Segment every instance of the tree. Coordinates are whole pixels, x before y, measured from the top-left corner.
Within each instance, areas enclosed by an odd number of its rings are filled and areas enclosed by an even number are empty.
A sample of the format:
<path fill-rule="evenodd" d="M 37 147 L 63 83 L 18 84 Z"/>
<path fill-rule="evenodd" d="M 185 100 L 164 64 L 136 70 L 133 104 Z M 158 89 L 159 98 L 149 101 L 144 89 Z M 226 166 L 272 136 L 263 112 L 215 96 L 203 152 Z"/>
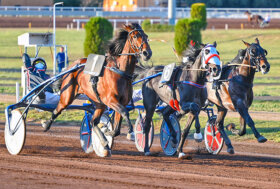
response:
<path fill-rule="evenodd" d="M 84 55 L 87 56 L 91 53 L 98 54 L 105 54 L 106 44 L 107 46 L 108 41 L 112 38 L 113 34 L 113 27 L 111 23 L 106 19 L 101 17 L 92 17 L 85 27 L 86 31 L 86 37 L 84 43 Z"/>

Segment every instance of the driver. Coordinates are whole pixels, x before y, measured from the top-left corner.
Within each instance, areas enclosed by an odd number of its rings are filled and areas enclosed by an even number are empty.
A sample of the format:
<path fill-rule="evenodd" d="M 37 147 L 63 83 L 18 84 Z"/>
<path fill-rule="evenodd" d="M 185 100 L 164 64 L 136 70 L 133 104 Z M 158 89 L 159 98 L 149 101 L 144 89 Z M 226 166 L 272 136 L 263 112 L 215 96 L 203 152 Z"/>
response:
<path fill-rule="evenodd" d="M 26 76 L 27 90 L 30 91 L 37 86 L 46 80 L 50 78 L 50 77 L 46 72 L 47 66 L 45 60 L 41 57 L 39 57 L 35 58 L 32 62 L 28 54 L 24 53 L 22 57 L 22 59 L 26 69 L 25 72 Z M 46 102 L 49 104 L 57 104 L 60 98 L 59 95 L 55 94 L 50 85 L 43 90 L 45 91 L 41 93 L 37 96 L 40 97 L 33 102 L 37 103 L 42 104 Z"/>

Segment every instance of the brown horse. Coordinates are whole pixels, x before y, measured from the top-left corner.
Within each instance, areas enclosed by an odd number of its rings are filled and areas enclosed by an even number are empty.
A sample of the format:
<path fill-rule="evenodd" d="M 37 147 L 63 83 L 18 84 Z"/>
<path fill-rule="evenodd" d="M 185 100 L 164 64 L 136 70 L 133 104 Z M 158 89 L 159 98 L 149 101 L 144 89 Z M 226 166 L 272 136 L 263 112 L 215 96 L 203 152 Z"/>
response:
<path fill-rule="evenodd" d="M 148 43 L 148 37 L 144 32 L 139 24 L 124 25 L 112 42 L 110 43 L 107 56 L 103 75 L 99 77 L 95 89 L 94 89 L 91 75 L 83 73 L 84 67 L 81 68 L 74 72 L 68 74 L 64 76 L 61 88 L 61 93 L 60 100 L 55 110 L 53 111 L 51 119 L 44 124 L 45 132 L 49 129 L 52 123 L 59 114 L 69 105 L 70 105 L 79 94 L 85 94 L 90 100 L 94 102 L 96 109 L 92 118 L 91 122 L 94 126 L 98 124 L 101 116 L 107 106 L 115 111 L 114 124 L 114 132 L 108 133 L 114 137 L 120 134 L 120 128 L 123 116 L 129 125 L 128 139 L 134 140 L 133 126 L 130 121 L 127 109 L 125 107 L 132 98 L 132 76 L 137 62 L 140 57 L 145 61 L 149 60 L 152 56 L 152 52 Z M 74 67 L 76 65 L 85 63 L 88 59 L 84 58 L 74 62 L 70 67 Z"/>
<path fill-rule="evenodd" d="M 263 23 L 264 19 L 263 17 L 259 15 L 255 15 L 248 11 L 245 11 L 244 13 L 248 18 L 248 20 L 250 24 L 255 26 L 259 26 Z"/>
<path fill-rule="evenodd" d="M 251 105 L 253 101 L 253 89 L 252 91 L 254 76 L 256 71 L 260 71 L 264 74 L 269 73 L 270 65 L 266 60 L 267 51 L 261 47 L 258 39 L 256 37 L 256 43 L 249 44 L 249 43 L 243 41 L 246 46 L 247 46 L 244 57 L 241 64 L 235 64 L 236 67 L 230 66 L 230 65 L 223 68 L 220 84 L 218 88 L 213 88 L 212 83 L 207 83 L 208 100 L 216 105 L 218 109 L 218 113 L 216 123 L 219 131 L 224 139 L 228 149 L 227 148 L 228 153 L 234 154 L 234 150 L 231 144 L 231 142 L 224 130 L 224 119 L 226 115 L 228 110 L 236 111 L 241 115 L 240 119 L 241 127 L 239 132 L 232 128 L 232 132 L 233 131 L 241 136 L 246 133 L 246 124 L 249 125 L 258 141 L 258 142 L 262 143 L 267 141 L 267 139 L 261 135 L 257 130 L 253 121 L 249 114 L 248 109 Z"/>

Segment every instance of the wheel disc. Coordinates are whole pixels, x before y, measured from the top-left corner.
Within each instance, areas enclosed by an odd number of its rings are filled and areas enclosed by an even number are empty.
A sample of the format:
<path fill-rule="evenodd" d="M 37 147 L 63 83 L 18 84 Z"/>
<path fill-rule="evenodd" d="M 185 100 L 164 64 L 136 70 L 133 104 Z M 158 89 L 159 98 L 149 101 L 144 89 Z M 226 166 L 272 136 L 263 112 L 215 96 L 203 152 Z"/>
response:
<path fill-rule="evenodd" d="M 9 120 L 6 120 L 5 129 L 5 142 L 7 149 L 8 150 L 10 154 L 15 155 L 19 154 L 21 151 L 24 145 L 26 136 L 26 132 L 25 123 L 24 119 L 21 118 L 22 115 L 20 111 L 16 109 L 11 112 L 11 117 L 10 115 Z M 10 133 L 13 132 L 15 133 Z"/>
<path fill-rule="evenodd" d="M 172 156 L 177 153 L 176 152 L 181 138 L 181 134 L 180 125 L 178 120 L 175 115 L 172 114 L 169 118 L 171 122 L 172 126 L 176 133 L 176 136 L 177 142 L 176 146 L 172 146 L 172 142 L 170 140 L 172 139 L 171 134 L 167 125 L 165 121 L 162 122 L 160 133 L 160 138 L 161 146 L 165 154 L 169 156 Z"/>

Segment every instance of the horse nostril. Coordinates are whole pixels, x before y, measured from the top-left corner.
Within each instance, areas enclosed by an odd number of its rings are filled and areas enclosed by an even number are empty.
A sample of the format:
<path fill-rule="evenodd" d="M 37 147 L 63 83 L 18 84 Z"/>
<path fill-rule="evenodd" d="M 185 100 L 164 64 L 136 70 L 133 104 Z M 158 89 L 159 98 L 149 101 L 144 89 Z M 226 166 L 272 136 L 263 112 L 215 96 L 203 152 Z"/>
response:
<path fill-rule="evenodd" d="M 262 65 L 262 68 L 265 69 L 266 67 L 266 65 Z"/>
<path fill-rule="evenodd" d="M 148 56 L 148 52 L 147 51 L 143 51 L 143 55 L 147 57 Z"/>
<path fill-rule="evenodd" d="M 217 68 L 213 68 L 213 72 L 215 72 L 216 74 Z"/>

